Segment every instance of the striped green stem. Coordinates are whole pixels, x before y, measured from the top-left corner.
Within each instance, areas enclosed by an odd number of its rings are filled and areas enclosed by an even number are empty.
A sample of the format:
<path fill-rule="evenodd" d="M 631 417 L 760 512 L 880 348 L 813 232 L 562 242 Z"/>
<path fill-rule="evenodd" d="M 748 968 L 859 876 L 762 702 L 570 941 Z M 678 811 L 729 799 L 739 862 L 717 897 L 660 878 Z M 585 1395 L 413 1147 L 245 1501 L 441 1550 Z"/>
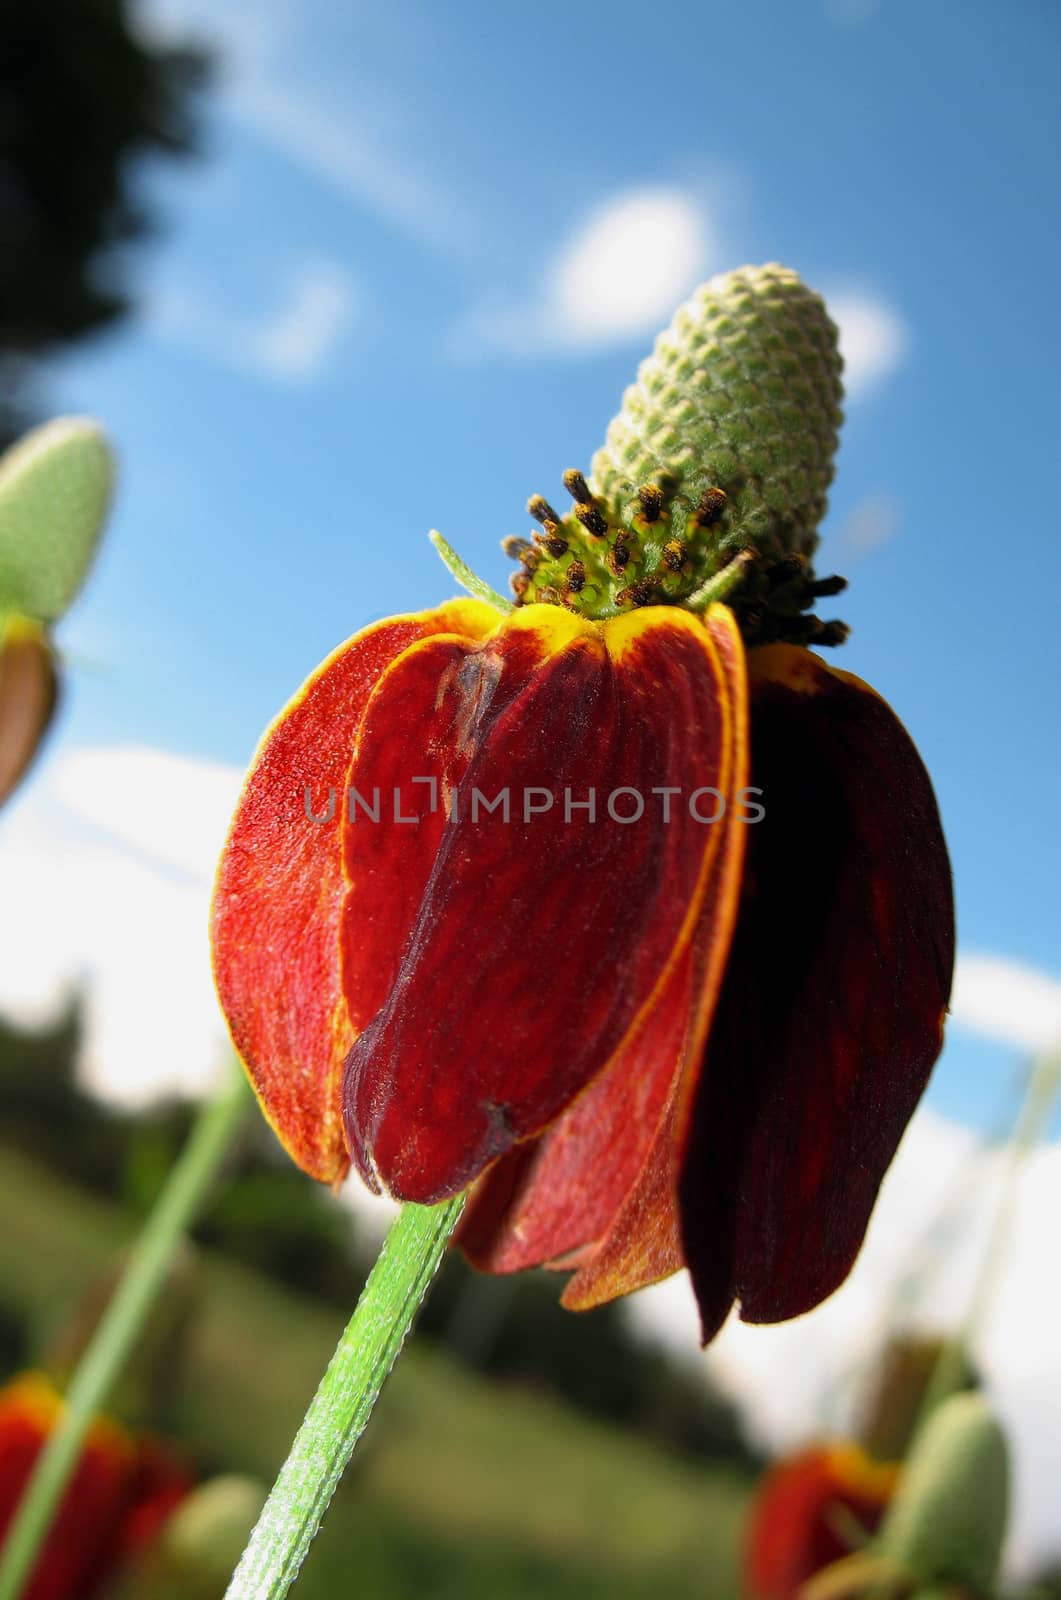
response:
<path fill-rule="evenodd" d="M 461 1213 L 464 1201 L 463 1195 L 436 1207 L 406 1205 L 395 1221 L 302 1424 L 227 1591 L 225 1600 L 281 1600 L 291 1590 L 345 1469 L 399 1353 Z"/>

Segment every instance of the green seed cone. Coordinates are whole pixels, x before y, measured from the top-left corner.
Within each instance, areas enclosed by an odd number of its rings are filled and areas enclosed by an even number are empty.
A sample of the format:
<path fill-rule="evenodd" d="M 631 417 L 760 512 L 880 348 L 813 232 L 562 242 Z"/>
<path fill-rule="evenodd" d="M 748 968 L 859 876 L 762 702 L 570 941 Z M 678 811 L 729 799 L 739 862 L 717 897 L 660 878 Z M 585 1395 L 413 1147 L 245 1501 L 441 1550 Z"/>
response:
<path fill-rule="evenodd" d="M 963 1586 L 978 1594 L 990 1591 L 998 1572 L 1007 1523 L 1009 1495 L 1009 1459 L 1005 1436 L 980 1394 L 967 1393 L 954 1396 L 939 1406 L 925 1426 L 904 1471 L 901 1486 L 880 1532 L 877 1548 L 924 1587 L 939 1583 Z"/>
<path fill-rule="evenodd" d="M 676 501 L 692 508 L 706 487 L 722 487 L 731 501 L 721 549 L 753 547 L 771 561 L 789 553 L 810 556 L 817 543 L 817 528 L 824 514 L 842 415 L 841 361 L 835 328 L 820 297 L 805 286 L 794 271 L 774 264 L 746 268 L 709 280 L 678 311 L 640 370 L 591 465 L 591 485 L 606 502 L 633 516 L 635 487 L 646 482 L 672 482 Z"/>

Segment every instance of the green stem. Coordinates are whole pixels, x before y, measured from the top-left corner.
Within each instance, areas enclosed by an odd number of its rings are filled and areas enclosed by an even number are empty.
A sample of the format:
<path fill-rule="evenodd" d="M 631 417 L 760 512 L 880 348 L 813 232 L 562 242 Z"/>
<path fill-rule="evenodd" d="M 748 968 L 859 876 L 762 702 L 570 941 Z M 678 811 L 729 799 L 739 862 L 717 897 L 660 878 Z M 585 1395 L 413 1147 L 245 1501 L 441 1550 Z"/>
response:
<path fill-rule="evenodd" d="M 1001 1182 L 1001 1190 L 963 1323 L 956 1335 L 944 1343 L 932 1372 L 916 1419 L 911 1442 L 921 1433 L 926 1422 L 940 1403 L 967 1384 L 971 1368 L 969 1354 L 983 1327 L 1005 1257 L 1017 1197 L 1019 1180 L 1027 1159 L 1044 1136 L 1061 1086 L 1061 1046 L 1056 1046 L 1036 1058 L 1029 1071 L 1027 1086 L 1006 1148 L 1007 1160 Z"/>
<path fill-rule="evenodd" d="M 282 1600 L 293 1585 L 344 1471 L 391 1370 L 463 1208 L 463 1195 L 435 1207 L 406 1205 L 396 1219 L 301 1426 L 226 1593 L 225 1600 Z"/>
<path fill-rule="evenodd" d="M 479 577 L 448 543 L 437 530 L 432 530 L 428 536 L 440 558 L 459 584 L 471 594 L 505 613 L 513 611 L 513 605 Z"/>
<path fill-rule="evenodd" d="M 206 1103 L 181 1154 L 138 1239 L 116 1290 L 107 1306 L 71 1380 L 60 1421 L 40 1453 L 0 1555 L 0 1600 L 18 1600 L 78 1458 L 87 1430 L 120 1373 L 159 1292 L 184 1233 L 199 1210 L 243 1114 L 251 1102 L 242 1072 L 229 1075 L 217 1096 Z"/>

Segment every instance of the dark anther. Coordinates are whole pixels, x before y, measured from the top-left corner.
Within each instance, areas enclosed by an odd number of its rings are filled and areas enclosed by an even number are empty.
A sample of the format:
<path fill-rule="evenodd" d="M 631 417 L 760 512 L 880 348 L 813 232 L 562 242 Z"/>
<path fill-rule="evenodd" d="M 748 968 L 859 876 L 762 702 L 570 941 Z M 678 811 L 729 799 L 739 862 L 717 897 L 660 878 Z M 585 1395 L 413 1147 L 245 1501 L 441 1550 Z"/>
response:
<path fill-rule="evenodd" d="M 653 602 L 655 595 L 654 586 L 650 580 L 641 580 L 619 591 L 615 596 L 616 604 L 623 605 L 645 606 Z"/>
<path fill-rule="evenodd" d="M 680 572 L 686 560 L 687 548 L 681 540 L 675 539 L 667 542 L 663 547 L 662 554 L 664 564 L 671 571 Z"/>
<path fill-rule="evenodd" d="M 524 571 L 513 575 L 510 579 L 510 586 L 518 601 L 522 602 L 530 585 L 530 577 Z"/>
<path fill-rule="evenodd" d="M 615 539 L 608 557 L 608 563 L 612 571 L 617 575 L 621 574 L 629 564 L 631 553 L 622 532 Z"/>
<path fill-rule="evenodd" d="M 604 536 L 608 530 L 607 521 L 596 502 L 578 504 L 575 509 L 575 515 L 583 526 L 592 534 L 598 537 Z"/>
<path fill-rule="evenodd" d="M 776 587 L 805 573 L 807 564 L 805 557 L 797 553 L 793 553 L 785 556 L 772 565 L 767 572 L 767 580 L 771 587 Z"/>
<path fill-rule="evenodd" d="M 576 469 L 569 469 L 563 473 L 563 484 L 576 503 L 583 504 L 591 502 L 593 498 L 587 484 L 583 474 Z"/>
<path fill-rule="evenodd" d="M 696 509 L 695 520 L 701 527 L 710 528 L 720 520 L 727 503 L 727 497 L 724 491 L 716 487 L 712 487 L 704 491 Z"/>
<path fill-rule="evenodd" d="M 637 491 L 640 504 L 640 514 L 644 521 L 651 524 L 659 520 L 663 507 L 663 491 L 657 484 L 652 483 L 640 486 Z"/>
<path fill-rule="evenodd" d="M 568 541 L 561 535 L 558 524 L 551 520 L 545 523 L 543 533 L 534 535 L 535 542 L 553 558 L 561 557 L 568 549 Z"/>
<path fill-rule="evenodd" d="M 584 587 L 586 580 L 586 573 L 585 564 L 578 560 L 573 560 L 570 564 L 567 571 L 567 589 L 574 594 L 580 593 Z"/>
<path fill-rule="evenodd" d="M 813 581 L 810 587 L 811 594 L 816 597 L 835 596 L 847 588 L 847 581 L 844 577 L 836 575 Z"/>
<path fill-rule="evenodd" d="M 567 541 L 561 537 L 557 536 L 546 538 L 545 547 L 549 556 L 555 559 L 560 557 L 566 553 L 569 547 Z"/>
<path fill-rule="evenodd" d="M 560 520 L 555 511 L 543 496 L 536 494 L 529 499 L 526 507 L 528 514 L 538 522 L 543 524 L 549 521 L 556 522 Z"/>
<path fill-rule="evenodd" d="M 812 614 L 785 619 L 779 630 L 779 637 L 786 642 L 805 645 L 820 643 L 821 636 L 825 630 L 825 624 L 815 615 Z"/>
<path fill-rule="evenodd" d="M 766 614 L 763 607 L 755 604 L 740 608 L 739 616 L 742 630 L 745 634 L 757 634 L 762 627 Z"/>
<path fill-rule="evenodd" d="M 821 632 L 814 641 L 821 646 L 840 646 L 849 638 L 850 630 L 848 625 L 838 620 L 833 620 L 823 624 Z"/>
<path fill-rule="evenodd" d="M 523 566 L 528 574 L 533 574 L 537 569 L 540 563 L 541 556 L 539 551 L 533 548 L 529 548 L 520 558 Z"/>
<path fill-rule="evenodd" d="M 532 544 L 527 539 L 514 535 L 509 535 L 502 540 L 501 546 L 505 555 L 514 560 L 522 560 L 533 548 Z"/>

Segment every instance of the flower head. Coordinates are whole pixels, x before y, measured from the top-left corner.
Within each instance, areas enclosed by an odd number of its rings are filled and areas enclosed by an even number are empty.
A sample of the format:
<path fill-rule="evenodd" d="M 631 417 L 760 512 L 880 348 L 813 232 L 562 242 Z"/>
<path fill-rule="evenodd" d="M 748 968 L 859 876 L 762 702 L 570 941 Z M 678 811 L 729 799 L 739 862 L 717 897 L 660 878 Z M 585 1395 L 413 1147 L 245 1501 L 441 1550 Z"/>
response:
<path fill-rule="evenodd" d="M 154 1538 L 172 1511 L 188 1493 L 192 1482 L 183 1466 L 149 1436 L 133 1437 L 109 1419 L 99 1418 L 91 1428 L 24 1593 L 24 1600 L 90 1600 L 133 1554 Z M 62 1400 L 44 1376 L 31 1373 L 18 1377 L 0 1391 L 0 1542 L 13 1518 L 39 1452 L 60 1417 Z"/>
<path fill-rule="evenodd" d="M 745 1587 L 750 1600 L 796 1600 L 807 1580 L 852 1552 L 856 1542 L 876 1531 L 895 1492 L 899 1475 L 899 1464 L 876 1462 L 854 1441 L 839 1441 L 810 1447 L 773 1465 L 765 1476 L 755 1497 L 746 1538 Z"/>
<path fill-rule="evenodd" d="M 822 303 L 785 269 L 764 267 L 706 284 L 657 343 L 586 478 L 565 475 L 574 508 L 562 517 L 538 495 L 529 504 L 542 532 L 507 546 L 520 562 L 513 610 L 470 599 L 375 624 L 340 647 L 311 677 L 267 733 L 254 760 L 220 865 L 212 924 L 216 981 L 235 1041 L 268 1116 L 295 1160 L 321 1181 L 339 1182 L 352 1162 L 372 1188 L 431 1203 L 475 1185 L 461 1233 L 467 1255 L 484 1270 L 511 1271 L 542 1263 L 572 1271 L 563 1303 L 587 1308 L 689 1266 L 709 1339 L 737 1301 L 748 1320 L 777 1321 L 809 1309 L 844 1280 L 859 1247 L 880 1182 L 939 1050 L 954 951 L 949 869 L 931 786 L 907 733 L 877 694 L 806 648 L 840 643 L 847 630 L 809 610 L 842 583 L 816 579 L 810 565 L 839 423 L 839 355 Z"/>

